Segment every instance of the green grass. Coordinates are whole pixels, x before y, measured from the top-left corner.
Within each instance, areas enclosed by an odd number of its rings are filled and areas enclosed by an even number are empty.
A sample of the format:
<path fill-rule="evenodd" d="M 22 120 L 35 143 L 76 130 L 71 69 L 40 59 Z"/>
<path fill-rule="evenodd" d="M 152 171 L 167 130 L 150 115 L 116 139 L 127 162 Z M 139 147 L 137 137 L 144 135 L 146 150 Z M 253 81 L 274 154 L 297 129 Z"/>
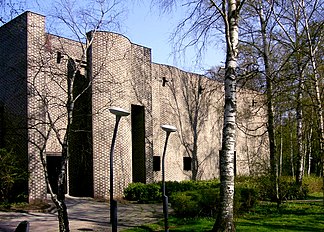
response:
<path fill-rule="evenodd" d="M 324 208 L 322 202 L 299 202 L 297 203 L 284 203 L 278 210 L 276 205 L 272 203 L 266 203 L 257 207 L 254 211 L 246 214 L 238 218 L 236 223 L 237 227 L 237 231 L 263 231 L 261 232 L 280 231 L 290 232 L 297 231 L 324 231 Z"/>
<path fill-rule="evenodd" d="M 310 193 L 307 195 L 307 199 L 316 200 L 322 200 L 323 198 L 323 192 L 312 192 L 314 193 Z"/>
<path fill-rule="evenodd" d="M 318 231 L 324 231 L 324 208 L 322 202 L 309 202 L 283 203 L 278 210 L 276 204 L 267 202 L 259 205 L 252 211 L 240 216 L 236 219 L 236 231 L 241 232 L 254 231 L 271 232 L 275 231 L 282 232 L 292 232 L 301 231 L 305 232 L 309 231 L 313 232 Z M 176 218 L 171 216 L 169 219 L 170 231 L 207 231 L 211 229 L 214 223 L 214 219 L 210 218 L 182 219 Z M 132 229 L 124 230 L 124 232 L 135 232 L 158 231 L 163 231 L 163 220 L 157 224 L 152 224 Z"/>
<path fill-rule="evenodd" d="M 183 231 L 190 232 L 203 231 L 207 231 L 211 229 L 214 223 L 213 219 L 209 218 L 199 218 L 191 219 L 193 218 L 188 219 L 184 218 L 176 218 L 171 216 L 170 218 L 169 216 L 169 223 L 170 231 Z M 158 224 L 152 224 L 146 225 L 132 229 L 123 230 L 123 232 L 144 232 L 153 231 L 155 232 L 160 231 L 164 231 L 164 223 L 162 219 Z"/>

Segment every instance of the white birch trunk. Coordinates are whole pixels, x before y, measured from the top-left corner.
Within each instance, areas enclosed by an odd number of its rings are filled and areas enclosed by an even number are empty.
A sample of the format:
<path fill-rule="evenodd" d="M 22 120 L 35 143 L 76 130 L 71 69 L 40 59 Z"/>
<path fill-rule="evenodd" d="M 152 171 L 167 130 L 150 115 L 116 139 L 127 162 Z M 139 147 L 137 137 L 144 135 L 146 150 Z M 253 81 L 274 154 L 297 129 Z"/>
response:
<path fill-rule="evenodd" d="M 224 7 L 227 2 L 227 14 L 224 18 L 225 24 L 225 31 L 227 51 L 225 69 L 225 94 L 224 117 L 224 121 L 222 139 L 222 150 L 220 156 L 220 177 L 221 181 L 220 202 L 221 206 L 214 226 L 213 231 L 235 231 L 234 218 L 234 157 L 236 138 L 236 71 L 237 65 L 238 43 L 238 2 L 235 0 L 230 0 L 228 1 L 223 1 Z"/>
<path fill-rule="evenodd" d="M 296 183 L 301 186 L 304 174 L 304 161 L 303 142 L 303 138 L 302 133 L 303 127 L 302 116 L 303 118 L 302 106 L 302 102 L 301 104 L 302 99 L 303 79 L 303 72 L 299 70 L 299 80 L 297 92 L 297 99 L 296 97 L 297 103 L 296 110 L 297 130 L 297 148 L 298 146 L 297 153 L 297 157 L 296 178 Z"/>
<path fill-rule="evenodd" d="M 314 78 L 312 82 L 315 90 L 315 111 L 317 114 L 319 122 L 319 131 L 320 152 L 322 167 L 322 171 L 323 183 L 324 185 L 324 129 L 323 108 L 323 104 L 321 100 L 320 85 L 320 74 L 318 71 L 316 59 L 316 54 L 318 47 L 320 44 L 318 43 L 314 45 L 313 43 L 313 39 L 310 34 L 308 17 L 304 1 L 301 2 L 301 3 L 303 7 L 304 25 L 307 36 L 308 50 L 309 48 L 308 52 L 310 59 L 311 65 L 313 70 Z M 324 202 L 324 187 L 323 189 L 323 204 Z M 315 4 L 319 3 L 316 0 L 314 4 Z"/>

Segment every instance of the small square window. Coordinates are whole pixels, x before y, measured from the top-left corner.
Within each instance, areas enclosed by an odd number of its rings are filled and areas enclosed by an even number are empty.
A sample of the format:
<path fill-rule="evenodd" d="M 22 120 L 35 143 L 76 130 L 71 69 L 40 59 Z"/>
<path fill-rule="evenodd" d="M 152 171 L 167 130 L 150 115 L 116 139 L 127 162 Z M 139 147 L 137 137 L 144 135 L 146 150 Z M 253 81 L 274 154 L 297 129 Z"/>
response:
<path fill-rule="evenodd" d="M 190 171 L 192 169 L 191 166 L 191 159 L 192 161 L 191 157 L 183 157 L 183 170 L 188 171 Z"/>
<path fill-rule="evenodd" d="M 159 156 L 153 156 L 153 171 L 160 171 L 161 169 L 160 165 L 161 161 L 161 157 Z"/>

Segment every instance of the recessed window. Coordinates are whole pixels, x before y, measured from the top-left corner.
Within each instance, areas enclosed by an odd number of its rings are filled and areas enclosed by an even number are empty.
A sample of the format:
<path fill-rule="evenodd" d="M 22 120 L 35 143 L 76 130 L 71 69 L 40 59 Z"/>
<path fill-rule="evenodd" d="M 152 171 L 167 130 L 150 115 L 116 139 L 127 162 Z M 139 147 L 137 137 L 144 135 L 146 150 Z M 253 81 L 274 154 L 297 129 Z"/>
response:
<path fill-rule="evenodd" d="M 183 170 L 188 171 L 190 171 L 192 169 L 191 166 L 191 159 L 192 161 L 191 157 L 183 157 Z"/>
<path fill-rule="evenodd" d="M 167 82 L 170 82 L 165 78 L 167 77 L 162 77 L 162 86 L 164 87 L 165 86 Z"/>
<path fill-rule="evenodd" d="M 160 171 L 161 169 L 160 165 L 161 161 L 161 157 L 159 156 L 153 156 L 153 171 Z"/>
<path fill-rule="evenodd" d="M 63 57 L 62 53 L 58 51 L 57 54 L 57 61 L 56 59 L 58 65 L 59 64 L 60 64 Z"/>

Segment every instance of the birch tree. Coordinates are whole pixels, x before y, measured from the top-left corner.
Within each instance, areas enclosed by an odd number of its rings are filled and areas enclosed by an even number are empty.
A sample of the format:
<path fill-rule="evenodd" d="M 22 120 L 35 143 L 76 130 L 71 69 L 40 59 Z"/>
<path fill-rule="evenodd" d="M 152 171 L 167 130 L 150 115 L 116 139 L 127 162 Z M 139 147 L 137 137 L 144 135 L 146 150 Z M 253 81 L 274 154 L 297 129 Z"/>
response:
<path fill-rule="evenodd" d="M 318 72 L 316 54 L 321 43 L 322 43 L 323 23 L 323 17 L 320 12 L 323 8 L 323 4 L 322 1 L 314 1 L 300 0 L 298 1 L 289 1 L 277 7 L 275 13 L 276 21 L 280 27 L 282 34 L 286 39 L 281 38 L 283 43 L 291 47 L 292 53 L 291 53 L 295 63 L 297 80 L 296 101 L 297 138 L 298 150 L 298 159 L 296 173 L 296 183 L 301 185 L 304 172 L 304 166 L 303 137 L 302 133 L 303 129 L 302 122 L 302 101 L 305 82 L 310 83 L 306 85 L 311 86 L 311 91 L 308 92 L 314 101 L 313 105 L 317 115 L 319 128 L 318 129 L 320 137 L 320 152 L 322 155 L 323 147 L 323 111 L 320 93 L 319 81 L 321 78 Z M 310 22 L 313 22 L 314 29 L 310 30 Z"/>
<path fill-rule="evenodd" d="M 235 231 L 234 218 L 234 163 L 235 143 L 236 131 L 235 127 L 236 121 L 236 80 L 237 76 L 236 72 L 237 66 L 238 46 L 239 32 L 238 33 L 239 25 L 239 18 L 241 7 L 244 1 L 228 0 L 230 1 L 224 1 L 220 4 L 216 4 L 216 2 L 212 1 L 212 6 L 218 11 L 219 11 L 224 22 L 225 30 L 226 51 L 225 74 L 225 82 L 224 80 L 225 90 L 224 121 L 222 140 L 222 148 L 220 158 L 220 169 L 221 191 L 220 189 L 221 208 L 213 228 L 213 231 Z"/>
<path fill-rule="evenodd" d="M 235 231 L 234 218 L 234 158 L 236 134 L 236 90 L 237 66 L 239 27 L 239 23 L 240 11 L 245 1 L 229 0 L 224 0 L 216 1 L 212 0 L 206 1 L 203 0 L 189 1 L 166 0 L 159 3 L 165 9 L 169 9 L 177 3 L 182 3 L 188 10 L 188 17 L 181 22 L 177 28 L 174 34 L 178 39 L 179 45 L 184 47 L 198 45 L 200 50 L 209 42 L 215 39 L 215 34 L 223 34 L 226 46 L 225 76 L 224 85 L 225 89 L 224 120 L 222 138 L 222 146 L 220 158 L 221 200 L 221 207 L 212 231 Z"/>
<path fill-rule="evenodd" d="M 314 100 L 315 111 L 318 117 L 318 123 L 319 127 L 318 129 L 319 133 L 320 153 L 321 160 L 322 166 L 322 171 L 323 185 L 324 183 L 324 126 L 323 105 L 320 87 L 320 84 L 323 79 L 320 75 L 320 73 L 318 69 L 319 67 L 316 57 L 320 46 L 322 46 L 323 42 L 324 22 L 323 16 L 322 14 L 324 6 L 322 0 L 310 1 L 312 2 L 305 1 L 301 1 L 300 3 L 302 10 L 304 28 L 306 35 L 306 42 L 308 46 L 308 54 L 310 61 L 312 72 L 312 76 L 311 80 L 312 86 L 314 90 Z M 313 32 L 310 30 L 310 22 L 315 21 L 314 25 Z M 323 189 L 323 203 L 324 201 L 324 187 Z M 313 20 L 313 16 L 317 19 Z"/>
<path fill-rule="evenodd" d="M 277 88 L 274 84 L 278 76 L 278 70 L 282 69 L 283 63 L 279 57 L 281 53 L 277 43 L 273 39 L 275 27 L 273 23 L 273 2 L 260 0 L 258 1 L 246 2 L 245 10 L 242 15 L 241 32 L 242 36 L 239 38 L 244 49 L 241 55 L 243 59 L 241 60 L 248 60 L 248 66 L 254 66 L 254 71 L 258 73 L 252 81 L 259 83 L 258 90 L 265 93 L 265 97 L 267 116 L 267 128 L 269 144 L 270 170 L 269 172 L 272 180 L 273 187 L 275 194 L 274 198 L 279 204 L 279 189 L 278 166 L 278 158 L 276 142 L 275 105 L 275 97 L 277 97 Z"/>

